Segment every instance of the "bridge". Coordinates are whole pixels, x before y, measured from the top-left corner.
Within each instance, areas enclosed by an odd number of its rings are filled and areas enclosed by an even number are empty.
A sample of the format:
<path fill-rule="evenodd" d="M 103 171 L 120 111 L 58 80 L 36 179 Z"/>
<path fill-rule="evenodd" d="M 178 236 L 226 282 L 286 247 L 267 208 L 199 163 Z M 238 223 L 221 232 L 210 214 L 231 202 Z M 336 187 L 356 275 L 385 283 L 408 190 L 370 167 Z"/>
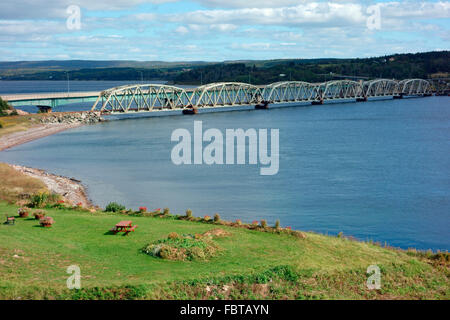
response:
<path fill-rule="evenodd" d="M 264 108 L 271 104 L 290 104 L 309 102 L 313 104 L 321 104 L 325 101 L 342 101 L 347 100 L 366 101 L 370 98 L 385 97 L 401 98 L 405 96 L 427 96 L 432 94 L 432 86 L 428 81 L 421 79 L 407 79 L 399 81 L 390 79 L 377 79 L 366 81 L 338 80 L 321 83 L 311 83 L 299 81 L 286 81 L 273 83 L 265 86 L 258 86 L 246 83 L 228 82 L 213 83 L 189 89 L 174 86 L 159 84 L 142 84 L 128 85 L 116 87 L 99 92 L 82 92 L 50 94 L 5 96 L 1 97 L 13 106 L 32 105 L 48 105 L 53 107 L 64 104 L 82 102 L 93 102 L 92 111 L 100 111 L 105 114 L 140 112 L 148 112 L 166 110 L 197 110 L 197 108 L 207 108 L 249 106 L 256 105 Z"/>

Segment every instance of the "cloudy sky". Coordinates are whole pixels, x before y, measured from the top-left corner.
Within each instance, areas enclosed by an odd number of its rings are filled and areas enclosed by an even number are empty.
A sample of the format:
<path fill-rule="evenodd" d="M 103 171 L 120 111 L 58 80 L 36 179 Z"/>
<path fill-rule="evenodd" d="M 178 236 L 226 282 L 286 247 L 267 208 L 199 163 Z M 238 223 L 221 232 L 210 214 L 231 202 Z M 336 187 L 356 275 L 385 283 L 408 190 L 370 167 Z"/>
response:
<path fill-rule="evenodd" d="M 163 60 L 167 61 L 196 60 L 216 61 L 246 59 L 341 57 L 366 57 L 386 54 L 450 49 L 450 1 L 419 1 L 415 0 L 401 1 L 378 0 L 374 1 L 336 0 L 331 1 L 313 0 L 193 0 L 189 1 L 167 0 L 0 0 L 0 60 L 90 59 Z M 80 11 L 80 25 L 78 21 L 77 7 Z"/>

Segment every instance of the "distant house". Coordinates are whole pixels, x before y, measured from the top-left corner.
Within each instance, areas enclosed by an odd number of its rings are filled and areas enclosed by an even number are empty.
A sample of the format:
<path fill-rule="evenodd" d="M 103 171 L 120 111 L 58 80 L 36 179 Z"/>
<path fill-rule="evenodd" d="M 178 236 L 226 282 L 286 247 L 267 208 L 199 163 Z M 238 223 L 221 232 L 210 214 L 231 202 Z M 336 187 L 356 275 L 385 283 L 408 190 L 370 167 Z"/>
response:
<path fill-rule="evenodd" d="M 52 111 L 52 107 L 48 106 L 38 105 L 37 108 L 39 109 L 39 113 L 51 113 Z"/>

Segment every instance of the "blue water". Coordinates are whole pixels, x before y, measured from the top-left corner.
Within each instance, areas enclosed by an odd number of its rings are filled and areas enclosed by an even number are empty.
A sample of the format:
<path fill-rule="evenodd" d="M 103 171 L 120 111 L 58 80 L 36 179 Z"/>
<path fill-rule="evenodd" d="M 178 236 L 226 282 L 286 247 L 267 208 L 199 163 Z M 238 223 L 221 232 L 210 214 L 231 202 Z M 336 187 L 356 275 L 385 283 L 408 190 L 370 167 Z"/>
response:
<path fill-rule="evenodd" d="M 170 208 L 173 213 L 182 213 L 190 207 L 196 216 L 211 215 L 217 212 L 225 219 L 240 219 L 248 221 L 267 219 L 270 224 L 279 218 L 283 226 L 332 234 L 343 233 L 364 240 L 385 241 L 392 246 L 450 250 L 450 100 L 446 97 L 423 98 L 260 110 L 121 120 L 77 128 L 12 148 L 0 153 L 0 160 L 45 169 L 51 172 L 77 178 L 87 185 L 89 194 L 95 203 L 104 206 L 110 201 L 117 201 L 129 207 Z M 170 141 L 172 130 L 183 127 L 192 132 L 194 119 L 203 121 L 203 128 L 217 128 L 225 132 L 225 128 L 278 128 L 280 132 L 280 172 L 273 176 L 261 176 L 257 165 L 174 165 L 171 161 L 171 150 L 175 143 Z"/>

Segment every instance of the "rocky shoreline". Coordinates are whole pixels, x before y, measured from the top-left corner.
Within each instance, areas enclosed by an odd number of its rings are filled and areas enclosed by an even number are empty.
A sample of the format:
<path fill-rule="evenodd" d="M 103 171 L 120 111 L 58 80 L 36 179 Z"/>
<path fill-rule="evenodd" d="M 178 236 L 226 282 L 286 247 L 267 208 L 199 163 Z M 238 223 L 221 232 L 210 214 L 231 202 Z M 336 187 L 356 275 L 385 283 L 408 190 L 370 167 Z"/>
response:
<path fill-rule="evenodd" d="M 38 120 L 35 125 L 25 131 L 20 131 L 5 135 L 0 138 L 0 151 L 53 134 L 69 129 L 81 126 L 85 124 L 92 124 L 104 121 L 99 112 L 70 112 L 46 114 L 39 118 L 33 120 Z M 49 191 L 60 195 L 73 204 L 80 204 L 85 207 L 93 207 L 92 201 L 88 198 L 87 193 L 85 188 L 79 180 L 49 173 L 43 170 L 16 165 L 9 165 L 14 169 L 22 173 L 42 181 L 47 187 Z"/>
<path fill-rule="evenodd" d="M 85 188 L 79 180 L 49 173 L 43 170 L 17 165 L 10 165 L 11 167 L 20 172 L 34 178 L 41 180 L 46 186 L 50 192 L 59 194 L 59 195 L 63 196 L 65 200 L 75 205 L 80 204 L 84 207 L 92 207 L 93 205 L 92 201 L 88 198 L 87 193 Z"/>
<path fill-rule="evenodd" d="M 100 122 L 104 121 L 101 116 L 100 112 L 87 111 L 85 112 L 69 112 L 51 113 L 40 119 L 40 122 L 46 124 L 58 124 L 62 123 L 67 124 L 74 124 L 78 123 L 83 124 L 91 124 Z"/>

